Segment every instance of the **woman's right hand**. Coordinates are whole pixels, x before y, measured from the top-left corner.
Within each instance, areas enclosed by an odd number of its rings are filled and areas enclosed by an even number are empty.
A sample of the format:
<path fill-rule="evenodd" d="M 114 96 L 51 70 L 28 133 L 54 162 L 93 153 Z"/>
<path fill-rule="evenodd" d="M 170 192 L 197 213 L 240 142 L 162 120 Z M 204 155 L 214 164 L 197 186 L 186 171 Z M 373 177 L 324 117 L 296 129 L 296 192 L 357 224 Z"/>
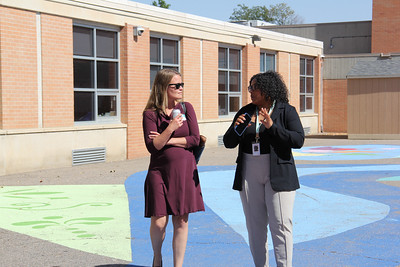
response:
<path fill-rule="evenodd" d="M 179 115 L 175 117 L 175 118 L 171 120 L 169 126 L 172 131 L 174 131 L 181 127 L 183 124 L 183 119 L 182 114 L 179 114 Z"/>
<path fill-rule="evenodd" d="M 245 114 L 243 114 L 239 116 L 235 122 L 235 126 L 239 125 L 240 124 L 245 122 L 246 121 L 245 118 Z M 251 121 L 249 124 L 250 127 L 251 123 Z"/>

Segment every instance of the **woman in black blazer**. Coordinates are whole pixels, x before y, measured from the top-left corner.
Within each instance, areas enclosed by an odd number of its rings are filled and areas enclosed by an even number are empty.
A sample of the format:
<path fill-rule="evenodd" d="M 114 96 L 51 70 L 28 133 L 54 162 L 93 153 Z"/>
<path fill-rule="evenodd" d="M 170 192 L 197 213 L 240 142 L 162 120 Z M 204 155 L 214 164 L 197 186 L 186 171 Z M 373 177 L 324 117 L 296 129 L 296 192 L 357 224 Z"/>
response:
<path fill-rule="evenodd" d="M 251 103 L 241 108 L 235 116 L 231 125 L 225 134 L 223 140 L 226 148 L 234 148 L 239 145 L 236 170 L 233 189 L 239 190 L 246 219 L 246 224 L 249 236 L 249 242 L 255 266 L 268 266 L 267 228 L 269 224 L 272 237 L 277 266 L 291 266 L 293 249 L 292 226 L 293 208 L 296 189 L 300 187 L 291 148 L 301 148 L 304 142 L 304 131 L 296 109 L 288 103 L 288 93 L 287 88 L 279 74 L 273 71 L 255 74 L 251 79 L 248 89 L 251 95 Z M 243 133 L 240 128 L 247 125 Z M 251 121 L 247 124 L 246 117 Z"/>

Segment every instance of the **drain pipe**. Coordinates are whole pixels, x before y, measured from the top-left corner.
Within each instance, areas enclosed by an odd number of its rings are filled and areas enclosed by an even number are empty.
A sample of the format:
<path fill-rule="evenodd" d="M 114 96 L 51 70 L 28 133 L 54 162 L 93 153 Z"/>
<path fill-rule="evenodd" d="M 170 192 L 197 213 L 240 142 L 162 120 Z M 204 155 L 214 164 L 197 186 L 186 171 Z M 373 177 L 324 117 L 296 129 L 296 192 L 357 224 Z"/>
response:
<path fill-rule="evenodd" d="M 325 56 L 323 54 L 319 56 L 321 57 L 320 58 L 321 64 L 320 62 L 321 67 L 320 72 L 320 112 L 319 110 L 320 116 L 320 132 L 322 133 L 324 132 L 323 127 L 323 80 L 324 64 L 324 60 Z"/>

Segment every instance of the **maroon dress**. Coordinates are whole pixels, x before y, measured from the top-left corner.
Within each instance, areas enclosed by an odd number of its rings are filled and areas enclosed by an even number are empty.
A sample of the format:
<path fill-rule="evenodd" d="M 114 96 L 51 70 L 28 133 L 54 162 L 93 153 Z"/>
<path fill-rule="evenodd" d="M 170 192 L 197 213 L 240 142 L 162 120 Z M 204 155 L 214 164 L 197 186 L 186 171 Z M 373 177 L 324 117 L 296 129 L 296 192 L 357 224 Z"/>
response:
<path fill-rule="evenodd" d="M 199 131 L 195 112 L 191 103 L 185 102 L 186 108 L 186 119 L 181 127 L 174 132 L 171 137 L 185 137 L 187 142 L 187 148 L 168 145 L 159 150 L 154 147 L 153 142 L 149 137 L 150 131 L 156 131 L 161 134 L 168 126 L 171 118 L 164 114 L 158 114 L 154 111 L 148 110 L 143 113 L 143 128 L 145 143 L 148 150 L 151 154 L 150 164 L 144 187 L 145 199 L 145 217 L 173 215 L 182 215 L 189 213 L 200 211 L 204 211 L 204 206 L 195 159 L 190 149 L 199 144 Z M 179 102 L 175 108 L 180 109 L 182 114 L 184 112 Z"/>

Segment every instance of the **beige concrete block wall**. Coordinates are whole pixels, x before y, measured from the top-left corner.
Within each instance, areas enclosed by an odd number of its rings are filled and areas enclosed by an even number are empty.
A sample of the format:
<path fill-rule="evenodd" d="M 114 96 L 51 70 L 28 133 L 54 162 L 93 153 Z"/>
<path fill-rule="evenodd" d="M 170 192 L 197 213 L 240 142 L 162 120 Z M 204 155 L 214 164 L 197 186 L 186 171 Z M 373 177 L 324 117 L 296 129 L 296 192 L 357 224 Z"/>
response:
<path fill-rule="evenodd" d="M 72 150 L 102 147 L 106 147 L 106 161 L 119 161 L 125 159 L 126 151 L 126 126 L 122 125 L 111 125 L 107 127 L 100 127 L 62 128 L 57 128 L 42 130 L 16 130 L 0 131 L 0 175 L 46 169 L 72 166 Z"/>

